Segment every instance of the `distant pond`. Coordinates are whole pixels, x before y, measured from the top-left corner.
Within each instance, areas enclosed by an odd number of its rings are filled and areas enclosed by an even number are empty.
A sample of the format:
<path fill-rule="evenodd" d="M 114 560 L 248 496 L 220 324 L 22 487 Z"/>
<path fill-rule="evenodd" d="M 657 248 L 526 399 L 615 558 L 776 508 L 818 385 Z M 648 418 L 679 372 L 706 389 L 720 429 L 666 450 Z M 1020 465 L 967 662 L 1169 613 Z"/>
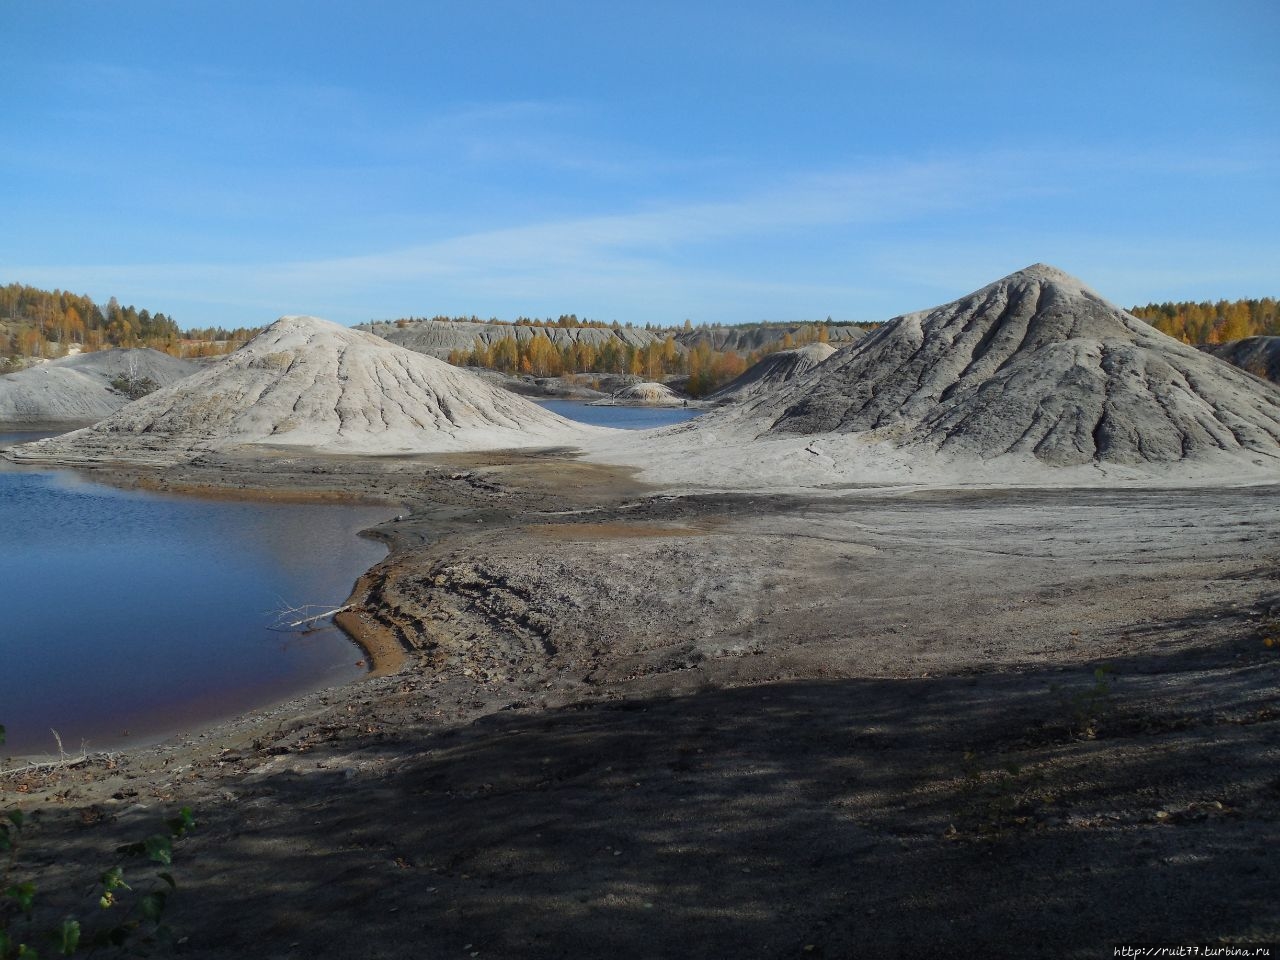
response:
<path fill-rule="evenodd" d="M 545 408 L 563 417 L 592 425 L 628 429 L 651 429 L 688 421 L 703 413 L 703 409 L 678 407 L 606 406 L 593 406 L 581 401 L 558 399 L 537 400 Z"/>
<path fill-rule="evenodd" d="M 0 468 L 0 719 L 9 734 L 0 756 L 55 752 L 54 728 L 68 752 L 121 746 L 191 728 L 323 686 L 342 683 L 362 675 L 362 652 L 335 627 L 326 626 L 304 636 L 271 631 L 277 609 L 306 604 L 341 605 L 360 574 L 386 555 L 383 545 L 357 536 L 358 531 L 389 517 L 388 507 L 231 502 L 123 491 L 89 482 L 67 471 Z"/>

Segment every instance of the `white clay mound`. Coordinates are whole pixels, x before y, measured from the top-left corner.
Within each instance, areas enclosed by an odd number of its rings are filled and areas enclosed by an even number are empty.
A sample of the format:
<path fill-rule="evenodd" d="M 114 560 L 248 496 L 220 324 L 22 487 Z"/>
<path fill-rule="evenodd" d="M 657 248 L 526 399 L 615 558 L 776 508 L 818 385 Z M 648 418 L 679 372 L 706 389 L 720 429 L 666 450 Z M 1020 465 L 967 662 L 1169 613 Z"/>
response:
<path fill-rule="evenodd" d="M 181 460 L 199 452 L 253 444 L 284 445 L 348 453 L 424 452 L 569 444 L 598 431 L 562 418 L 533 403 L 434 358 L 397 347 L 377 337 L 313 317 L 283 317 L 240 350 L 198 374 L 135 402 L 107 420 L 71 434 L 13 449 L 12 458 L 69 461 L 107 459 L 156 462 Z"/>
<path fill-rule="evenodd" d="M 650 405 L 680 405 L 683 401 L 672 389 L 662 383 L 652 382 L 639 382 L 626 387 L 616 393 L 612 399 L 630 403 Z"/>
<path fill-rule="evenodd" d="M 1280 336 L 1271 336 L 1254 336 L 1217 345 L 1205 346 L 1201 349 L 1254 375 L 1280 384 Z"/>
<path fill-rule="evenodd" d="M 636 464 L 653 481 L 757 487 L 904 483 L 944 484 L 1079 484 L 1280 482 L 1280 389 L 1167 336 L 1111 304 L 1061 270 L 1037 264 L 936 309 L 900 316 L 796 379 L 662 433 L 631 452 L 608 440 L 595 445 L 593 456 L 604 461 Z"/>
<path fill-rule="evenodd" d="M 113 349 L 80 354 L 51 361 L 0 378 L 0 423 L 26 424 L 89 423 L 113 414 L 129 402 L 129 396 L 112 387 L 112 381 L 122 376 L 129 377 L 136 382 L 147 380 L 162 388 L 201 370 L 199 365 L 150 349 Z"/>
<path fill-rule="evenodd" d="M 1280 391 L 1163 334 L 1106 301 L 1066 273 L 1037 264 L 935 310 L 899 317 L 785 392 L 760 398 L 750 414 L 769 421 L 769 435 L 882 432 L 896 444 L 988 459 L 1007 454 L 1027 454 L 1050 465 L 1170 463 L 1227 454 L 1265 457 L 1280 465 Z"/>

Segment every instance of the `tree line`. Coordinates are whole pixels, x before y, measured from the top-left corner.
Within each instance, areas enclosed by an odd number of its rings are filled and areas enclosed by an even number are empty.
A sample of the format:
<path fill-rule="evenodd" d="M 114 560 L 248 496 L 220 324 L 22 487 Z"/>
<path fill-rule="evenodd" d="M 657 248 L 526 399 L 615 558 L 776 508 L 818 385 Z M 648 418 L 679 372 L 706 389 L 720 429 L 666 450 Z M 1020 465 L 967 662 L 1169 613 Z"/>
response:
<path fill-rule="evenodd" d="M 1268 297 L 1259 299 L 1221 300 L 1214 302 L 1168 302 L 1131 307 L 1129 312 L 1152 325 L 1164 333 L 1189 344 L 1219 344 L 1254 336 L 1280 335 L 1280 313 L 1277 309 L 1277 299 Z"/>
<path fill-rule="evenodd" d="M 149 347 L 177 356 L 219 355 L 230 351 L 252 337 L 258 331 L 247 328 L 228 330 L 218 327 L 182 331 L 172 316 L 131 305 L 121 305 L 114 295 L 103 305 L 96 304 L 89 296 L 55 289 L 50 291 L 18 283 L 0 286 L 0 358 L 56 358 L 72 352 L 124 347 Z"/>
<path fill-rule="evenodd" d="M 576 314 L 563 314 L 556 318 L 534 318 L 519 316 L 513 321 L 502 320 L 496 317 L 483 319 L 474 314 L 469 316 L 454 316 L 438 315 L 431 317 L 406 317 L 390 321 L 400 330 L 411 324 L 430 321 L 457 324 L 463 323 L 512 326 L 607 329 L 632 329 L 632 323 L 620 324 L 617 320 L 607 323 L 603 321 L 584 318 L 578 318 Z M 385 325 L 387 321 L 372 321 L 371 326 Z"/>
<path fill-rule="evenodd" d="M 705 396 L 737 377 L 766 354 L 815 342 L 827 342 L 829 336 L 825 324 L 802 326 L 795 334 L 787 333 L 773 343 L 744 355 L 734 350 L 718 351 L 702 340 L 690 348 L 683 347 L 671 333 L 640 347 L 615 337 L 597 345 L 583 341 L 570 342 L 558 347 L 542 332 L 522 340 L 510 334 L 492 342 L 476 337 L 471 350 L 455 349 L 448 354 L 448 362 L 457 366 L 474 366 L 497 370 L 510 375 L 520 374 L 547 377 L 575 374 L 628 374 L 652 380 L 670 376 L 688 376 L 684 390 L 693 397 Z"/>

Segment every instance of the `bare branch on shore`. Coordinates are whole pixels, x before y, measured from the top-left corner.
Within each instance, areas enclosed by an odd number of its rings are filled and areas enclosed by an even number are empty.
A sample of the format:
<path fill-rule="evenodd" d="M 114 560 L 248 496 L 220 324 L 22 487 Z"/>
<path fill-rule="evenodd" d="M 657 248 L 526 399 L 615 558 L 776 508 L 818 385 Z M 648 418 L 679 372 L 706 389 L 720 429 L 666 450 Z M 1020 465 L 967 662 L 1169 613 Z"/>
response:
<path fill-rule="evenodd" d="M 278 631 L 306 630 L 315 623 L 332 618 L 339 613 L 348 611 L 352 609 L 352 605 L 348 604 L 318 613 L 310 613 L 318 605 L 285 606 L 275 612 L 276 619 L 270 629 Z"/>
<path fill-rule="evenodd" d="M 69 755 L 63 754 L 61 758 L 56 760 L 30 762 L 18 767 L 0 770 L 0 779 L 35 772 L 56 769 L 71 769 L 92 762 L 102 760 L 110 760 L 120 756 L 119 752 L 98 752 L 90 753 L 84 751 L 79 755 Z"/>

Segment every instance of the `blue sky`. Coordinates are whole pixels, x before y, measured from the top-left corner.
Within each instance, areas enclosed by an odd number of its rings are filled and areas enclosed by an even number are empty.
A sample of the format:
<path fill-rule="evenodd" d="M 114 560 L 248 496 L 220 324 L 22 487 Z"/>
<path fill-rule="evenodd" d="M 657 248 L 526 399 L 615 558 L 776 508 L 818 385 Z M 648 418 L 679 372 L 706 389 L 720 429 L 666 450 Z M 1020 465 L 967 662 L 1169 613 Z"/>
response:
<path fill-rule="evenodd" d="M 0 280 L 63 288 L 172 313 L 181 325 L 257 325 L 299 311 L 347 323 L 419 314 L 578 315 L 635 322 L 879 319 L 946 301 L 1035 261 L 1053 262 L 1118 303 L 1280 294 L 1280 10 L 1273 1 L 1045 3 L 679 3 L 293 2 L 0 1 Z"/>

